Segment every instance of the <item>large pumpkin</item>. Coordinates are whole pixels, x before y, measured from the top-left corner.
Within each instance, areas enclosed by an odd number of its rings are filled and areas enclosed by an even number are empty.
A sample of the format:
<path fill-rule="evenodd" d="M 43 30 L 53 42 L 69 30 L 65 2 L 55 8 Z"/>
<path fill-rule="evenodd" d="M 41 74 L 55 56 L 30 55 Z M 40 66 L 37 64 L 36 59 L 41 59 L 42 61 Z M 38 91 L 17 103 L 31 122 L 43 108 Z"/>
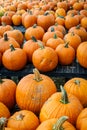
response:
<path fill-rule="evenodd" d="M 34 74 L 30 74 L 22 78 L 19 82 L 17 86 L 16 93 L 16 101 L 18 105 L 21 109 L 25 109 L 30 110 L 36 113 L 40 113 L 39 112 L 43 104 L 51 95 L 57 91 L 56 88 L 56 87 L 54 83 L 50 77 L 49 79 L 49 77 L 42 74 L 39 74 L 39 71 L 36 69 L 34 69 Z"/>
<path fill-rule="evenodd" d="M 77 59 L 79 63 L 82 67 L 87 68 L 87 41 L 86 41 L 84 42 L 83 42 L 78 46 L 77 51 Z"/>
<path fill-rule="evenodd" d="M 64 85 L 64 87 L 68 94 L 69 93 L 70 93 L 76 96 L 81 102 L 84 107 L 86 107 L 87 105 L 87 91 L 86 93 L 87 87 L 87 80 L 82 78 L 80 78 L 76 77 L 78 78 L 73 78 L 67 81 Z"/>
<path fill-rule="evenodd" d="M 49 119 L 54 118 L 58 118 L 64 115 L 69 117 L 68 121 L 73 124 L 75 125 L 77 118 L 80 112 L 82 111 L 83 107 L 79 100 L 78 99 L 78 98 L 73 95 L 69 94 L 68 92 L 68 95 L 62 86 L 61 89 L 62 92 L 58 92 L 53 94 L 43 105 L 40 112 L 40 116 L 38 117 L 40 117 L 40 121 L 42 122 Z"/>
<path fill-rule="evenodd" d="M 7 125 L 7 127 L 16 129 L 17 130 L 34 130 L 38 127 L 39 123 L 39 120 L 36 115 L 32 112 L 27 110 L 20 110 L 22 111 L 15 112 L 9 119 Z"/>
<path fill-rule="evenodd" d="M 38 126 L 36 130 L 63 130 L 61 129 L 68 130 L 76 130 L 74 126 L 70 123 L 67 121 L 65 121 L 69 118 L 67 116 L 63 116 L 58 119 L 54 118 L 53 119 L 49 119 L 43 122 Z"/>

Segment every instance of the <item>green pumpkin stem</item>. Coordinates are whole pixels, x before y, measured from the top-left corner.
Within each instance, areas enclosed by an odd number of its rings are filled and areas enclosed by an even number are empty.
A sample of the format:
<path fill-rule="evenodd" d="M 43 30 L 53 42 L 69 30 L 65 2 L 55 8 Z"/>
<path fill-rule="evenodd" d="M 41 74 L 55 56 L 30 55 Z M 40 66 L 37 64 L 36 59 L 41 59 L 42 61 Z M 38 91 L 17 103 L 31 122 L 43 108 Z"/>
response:
<path fill-rule="evenodd" d="M 36 28 L 37 26 L 37 24 L 35 24 L 34 23 L 33 28 Z"/>
<path fill-rule="evenodd" d="M 39 81 L 43 80 L 41 76 L 40 75 L 39 71 L 35 68 L 34 70 L 33 68 L 33 72 L 35 76 L 34 79 L 35 80 L 38 82 L 41 82 Z"/>
<path fill-rule="evenodd" d="M 44 15 L 45 16 L 49 15 L 49 12 L 45 12 Z"/>
<path fill-rule="evenodd" d="M 64 130 L 63 125 L 62 127 L 63 123 L 69 118 L 66 116 L 62 116 L 62 118 L 61 116 L 53 126 L 52 130 Z"/>
<path fill-rule="evenodd" d="M 0 84 L 2 84 L 4 82 L 1 78 L 0 76 Z"/>
<path fill-rule="evenodd" d="M 69 48 L 68 44 L 69 46 L 69 42 L 68 42 L 66 43 L 65 43 L 64 47 L 67 48 Z"/>
<path fill-rule="evenodd" d="M 80 29 L 81 25 L 80 24 L 76 26 L 76 29 Z"/>
<path fill-rule="evenodd" d="M 7 119 L 3 117 L 1 117 L 0 120 L 0 130 L 5 130 L 5 126 Z"/>
<path fill-rule="evenodd" d="M 43 49 L 46 47 L 42 44 L 43 43 L 39 41 L 38 44 L 42 50 Z"/>
<path fill-rule="evenodd" d="M 55 39 L 57 39 L 58 38 L 56 34 L 54 34 L 53 37 Z"/>
<path fill-rule="evenodd" d="M 23 120 L 24 116 L 23 114 L 20 114 L 16 116 L 16 120 Z"/>
<path fill-rule="evenodd" d="M 51 27 L 51 32 L 54 32 L 55 31 L 54 27 Z"/>
<path fill-rule="evenodd" d="M 12 52 L 13 51 L 16 50 L 12 44 L 10 44 L 10 48 Z"/>
<path fill-rule="evenodd" d="M 8 37 L 6 32 L 4 35 L 4 40 L 7 41 L 8 41 Z"/>
<path fill-rule="evenodd" d="M 80 80 L 76 80 L 73 82 L 77 85 L 80 85 Z"/>
<path fill-rule="evenodd" d="M 37 39 L 33 36 L 30 38 L 35 42 L 37 42 Z"/>
<path fill-rule="evenodd" d="M 62 95 L 60 102 L 64 104 L 68 104 L 69 103 L 68 96 L 64 88 L 63 86 L 62 88 L 62 84 L 60 87 Z"/>

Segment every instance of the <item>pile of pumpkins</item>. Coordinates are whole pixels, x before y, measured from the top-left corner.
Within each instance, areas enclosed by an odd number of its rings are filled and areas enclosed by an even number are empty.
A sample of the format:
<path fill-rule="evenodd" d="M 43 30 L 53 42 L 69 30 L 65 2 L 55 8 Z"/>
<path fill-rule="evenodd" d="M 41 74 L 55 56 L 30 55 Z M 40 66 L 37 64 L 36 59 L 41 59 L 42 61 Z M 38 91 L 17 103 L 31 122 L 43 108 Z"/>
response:
<path fill-rule="evenodd" d="M 64 83 L 64 86 L 60 85 L 60 91 L 58 91 L 56 86 L 54 82 L 50 77 L 40 73 L 35 67 L 32 74 L 29 74 L 21 78 L 19 82 L 17 84 L 12 80 L 10 79 L 0 78 L 0 130 L 64 130 L 86 130 L 87 128 L 87 80 L 83 78 L 76 77 L 70 79 Z M 12 111 L 14 107 L 17 103 L 19 109 L 13 113 Z"/>
<path fill-rule="evenodd" d="M 31 63 L 33 64 L 35 68 L 42 72 L 46 72 L 51 71 L 56 68 L 59 64 L 64 65 L 69 65 L 73 63 L 75 59 L 76 59 L 81 66 L 85 68 L 87 68 L 87 18 L 87 1 L 69 0 L 65 1 L 57 0 L 40 0 L 42 1 L 36 0 L 5 0 L 1 0 L 0 3 L 0 64 L 2 65 L 9 70 L 16 71 L 23 69 L 26 65 L 27 63 Z M 18 26 L 22 25 L 25 29 L 25 33 L 24 34 L 19 30 L 13 28 L 13 25 Z"/>

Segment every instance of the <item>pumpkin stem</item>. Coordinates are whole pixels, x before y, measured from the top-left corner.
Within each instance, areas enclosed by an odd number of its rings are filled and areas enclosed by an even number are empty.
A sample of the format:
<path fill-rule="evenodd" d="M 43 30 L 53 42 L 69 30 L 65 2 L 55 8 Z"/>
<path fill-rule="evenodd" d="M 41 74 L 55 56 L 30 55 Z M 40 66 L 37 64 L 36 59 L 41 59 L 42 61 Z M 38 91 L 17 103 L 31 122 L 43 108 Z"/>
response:
<path fill-rule="evenodd" d="M 68 96 L 64 88 L 64 86 L 63 88 L 61 84 L 60 88 L 62 93 L 62 96 L 60 102 L 64 104 L 68 104 L 69 103 Z"/>
<path fill-rule="evenodd" d="M 54 34 L 53 38 L 56 39 L 58 38 L 56 34 Z"/>
<path fill-rule="evenodd" d="M 76 34 L 73 32 L 71 32 L 71 36 L 74 36 Z"/>
<path fill-rule="evenodd" d="M 53 126 L 52 130 L 64 130 L 63 126 L 62 128 L 63 123 L 69 118 L 66 116 L 62 116 L 62 118 L 61 116 Z"/>
<path fill-rule="evenodd" d="M 80 80 L 76 80 L 73 82 L 77 85 L 80 85 Z"/>
<path fill-rule="evenodd" d="M 37 24 L 35 24 L 34 23 L 33 28 L 36 28 L 37 26 Z"/>
<path fill-rule="evenodd" d="M 65 43 L 64 47 L 67 48 L 69 48 L 68 44 L 69 46 L 69 42 L 68 42 L 66 43 Z"/>
<path fill-rule="evenodd" d="M 30 38 L 35 42 L 37 42 L 37 39 L 33 36 Z"/>
<path fill-rule="evenodd" d="M 8 41 L 8 37 L 6 32 L 4 35 L 4 40 L 7 41 Z"/>
<path fill-rule="evenodd" d="M 2 117 L 0 119 L 0 130 L 5 130 L 5 124 L 7 120 L 6 118 Z"/>
<path fill-rule="evenodd" d="M 0 84 L 2 84 L 4 82 L 1 78 L 0 76 Z"/>
<path fill-rule="evenodd" d="M 41 76 L 40 75 L 39 71 L 35 68 L 34 70 L 33 68 L 33 72 L 35 75 L 34 80 L 36 80 L 37 82 L 41 82 L 39 81 L 43 80 Z"/>
<path fill-rule="evenodd" d="M 76 26 L 76 29 L 80 29 L 81 25 L 80 24 Z"/>
<path fill-rule="evenodd" d="M 16 116 L 16 120 L 23 120 L 24 116 L 23 114 L 20 114 Z"/>
<path fill-rule="evenodd" d="M 46 12 L 45 11 L 44 16 L 46 16 L 50 13 L 48 12 Z"/>
<path fill-rule="evenodd" d="M 55 31 L 54 27 L 51 27 L 51 32 L 54 32 Z"/>
<path fill-rule="evenodd" d="M 16 50 L 12 44 L 10 44 L 10 48 L 12 52 L 13 51 Z"/>
<path fill-rule="evenodd" d="M 43 43 L 39 41 L 38 44 L 42 50 L 43 49 L 46 47 L 42 44 Z"/>

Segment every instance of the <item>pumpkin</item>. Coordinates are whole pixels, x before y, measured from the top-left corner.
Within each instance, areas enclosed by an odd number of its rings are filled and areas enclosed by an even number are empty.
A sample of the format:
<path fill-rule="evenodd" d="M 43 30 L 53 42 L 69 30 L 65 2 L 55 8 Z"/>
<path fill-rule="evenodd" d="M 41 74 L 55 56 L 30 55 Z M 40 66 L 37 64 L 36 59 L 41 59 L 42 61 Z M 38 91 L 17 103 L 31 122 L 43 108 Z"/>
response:
<path fill-rule="evenodd" d="M 46 32 L 47 30 L 50 26 L 55 24 L 55 20 L 54 15 L 47 12 L 42 15 L 38 15 L 37 21 L 37 25 L 42 27 Z"/>
<path fill-rule="evenodd" d="M 0 65 L 1 67 L 2 59 L 2 54 L 0 52 Z"/>
<path fill-rule="evenodd" d="M 7 109 L 6 105 L 4 105 L 1 101 L 0 104 L 0 117 L 4 117 L 9 118 L 10 116 L 10 112 L 8 108 Z"/>
<path fill-rule="evenodd" d="M 69 42 L 69 45 L 73 47 L 75 50 L 76 51 L 78 46 L 80 45 L 81 41 L 81 40 L 80 36 L 73 32 L 69 33 L 68 33 L 64 36 L 64 40 L 66 43 Z"/>
<path fill-rule="evenodd" d="M 76 96 L 80 101 L 85 108 L 87 105 L 87 96 L 86 92 L 87 86 L 87 80 L 82 78 L 80 78 L 76 77 L 78 78 L 73 78 L 67 81 L 64 85 L 64 87 L 68 94 L 69 93 L 70 93 Z"/>
<path fill-rule="evenodd" d="M 14 38 L 21 46 L 24 40 L 24 37 L 21 31 L 16 29 L 14 29 L 4 32 L 6 33 L 8 37 L 11 37 Z"/>
<path fill-rule="evenodd" d="M 56 47 L 56 52 L 58 56 L 58 60 L 61 65 L 68 65 L 72 63 L 73 63 L 73 62 L 75 58 L 75 52 L 74 48 L 69 45 L 69 43 L 64 43 L 66 44 L 61 44 Z"/>
<path fill-rule="evenodd" d="M 29 62 L 32 62 L 32 56 L 34 51 L 39 48 L 38 42 L 42 42 L 39 40 L 37 40 L 33 35 L 30 40 L 26 41 L 23 46 L 23 50 L 26 52 L 28 59 Z M 43 45 L 45 44 L 43 43 L 42 43 Z"/>
<path fill-rule="evenodd" d="M 66 16 L 66 12 L 65 9 L 61 8 L 58 8 L 55 12 L 55 17 L 60 16 Z"/>
<path fill-rule="evenodd" d="M 3 54 L 2 58 L 2 62 L 4 66 L 5 67 L 9 70 L 11 70 L 16 71 L 21 69 L 24 68 L 27 62 L 27 56 L 24 50 L 20 48 L 14 48 L 14 47 L 11 43 L 10 48 L 11 49 L 7 49 Z"/>
<path fill-rule="evenodd" d="M 16 88 L 16 84 L 13 80 L 9 79 L 2 78 L 2 80 L 0 77 L 0 101 L 4 103 L 9 109 L 12 109 L 14 107 L 15 103 L 15 94 Z"/>
<path fill-rule="evenodd" d="M 80 0 L 80 2 L 75 2 L 73 5 L 73 9 L 78 10 L 79 11 L 83 9 L 83 4 Z"/>
<path fill-rule="evenodd" d="M 45 45 L 54 49 L 54 51 L 59 44 L 64 44 L 64 40 L 58 37 L 57 36 L 55 33 L 53 37 L 48 39 Z"/>
<path fill-rule="evenodd" d="M 68 9 L 68 2 L 66 1 L 62 1 L 61 3 L 61 1 L 57 3 L 57 8 L 63 8 L 66 12 Z"/>
<path fill-rule="evenodd" d="M 17 130 L 34 130 L 38 127 L 39 123 L 39 119 L 37 117 L 33 112 L 26 110 L 21 110 L 17 112 L 16 112 L 11 116 L 10 117 L 7 123 L 7 127 L 16 129 Z"/>
<path fill-rule="evenodd" d="M 87 41 L 83 42 L 78 46 L 77 51 L 77 59 L 79 63 L 82 67 L 87 68 L 87 42 L 85 42 Z"/>
<path fill-rule="evenodd" d="M 45 46 L 40 43 L 40 45 L 41 47 L 34 51 L 33 55 L 32 56 L 32 60 L 34 67 L 43 72 L 46 72 L 51 71 L 57 67 L 58 62 L 58 58 L 57 54 L 54 49 L 53 49 L 49 47 L 47 47 Z"/>
<path fill-rule="evenodd" d="M 16 101 L 18 105 L 21 109 L 26 109 L 38 114 L 39 113 L 41 108 L 43 104 L 51 95 L 57 91 L 56 86 L 51 78 L 45 75 L 39 73 L 39 72 L 36 68 L 33 70 L 34 74 L 31 74 L 27 75 L 20 80 L 17 86 L 16 93 Z"/>
<path fill-rule="evenodd" d="M 87 31 L 87 17 L 83 17 L 81 20 L 81 26 L 85 28 Z"/>
<path fill-rule="evenodd" d="M 73 95 L 69 94 L 71 93 L 66 93 L 66 92 L 62 86 L 59 88 L 61 88 L 61 92 L 57 92 L 55 93 L 49 98 L 48 99 L 43 105 L 41 109 L 39 117 L 41 122 L 42 122 L 49 119 L 56 118 L 60 118 L 61 116 L 65 116 L 64 115 L 69 117 L 68 121 L 72 124 L 75 125 L 77 118 L 80 112 L 82 111 L 83 107 L 78 98 Z"/>
<path fill-rule="evenodd" d="M 12 21 L 13 25 L 17 26 L 20 25 L 21 25 L 22 21 L 22 16 L 18 14 L 14 14 L 12 17 Z"/>
<path fill-rule="evenodd" d="M 55 20 L 56 23 L 60 25 L 65 26 L 65 17 L 63 16 L 57 16 Z"/>
<path fill-rule="evenodd" d="M 28 28 L 27 30 L 26 28 L 25 34 L 25 38 L 26 40 L 30 40 L 33 35 L 37 40 L 42 40 L 42 38 L 44 34 L 45 33 L 43 28 L 35 24 L 33 26 Z M 37 32 L 38 32 L 38 33 L 37 34 Z"/>
<path fill-rule="evenodd" d="M 86 130 L 87 128 L 87 108 L 84 108 L 80 113 L 77 119 L 76 124 L 76 128 L 79 130 Z"/>
<path fill-rule="evenodd" d="M 7 25 L 12 25 L 12 22 L 11 17 L 6 14 L 4 14 L 1 18 L 1 23 L 5 23 Z"/>
<path fill-rule="evenodd" d="M 58 119 L 54 118 L 53 119 L 49 119 L 43 122 L 38 126 L 36 130 L 63 130 L 61 129 L 68 130 L 76 130 L 74 126 L 70 123 L 67 121 L 65 121 L 69 118 L 67 116 L 63 116 Z"/>
<path fill-rule="evenodd" d="M 0 40 L 0 52 L 3 53 L 8 49 L 9 49 L 9 45 L 11 44 L 15 46 L 14 47 L 20 48 L 20 46 L 17 41 L 13 38 L 12 37 L 8 37 L 6 33 L 4 35 Z"/>

